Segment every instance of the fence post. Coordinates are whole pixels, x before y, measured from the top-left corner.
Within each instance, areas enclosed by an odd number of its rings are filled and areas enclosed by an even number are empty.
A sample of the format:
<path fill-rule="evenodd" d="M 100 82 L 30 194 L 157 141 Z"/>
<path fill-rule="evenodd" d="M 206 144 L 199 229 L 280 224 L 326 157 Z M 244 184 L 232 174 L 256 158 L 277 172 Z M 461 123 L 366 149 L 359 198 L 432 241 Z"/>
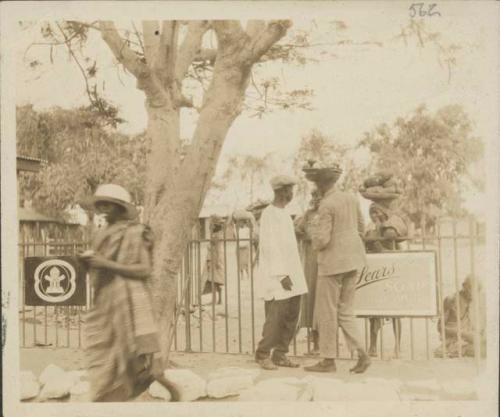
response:
<path fill-rule="evenodd" d="M 438 286 L 439 292 L 438 296 L 439 304 L 440 325 L 441 335 L 442 351 L 443 359 L 446 358 L 446 337 L 444 317 L 444 291 L 443 287 L 442 264 L 442 243 L 441 228 L 441 224 L 439 221 L 437 226 L 438 250 Z"/>
<path fill-rule="evenodd" d="M 461 358 L 462 356 L 462 347 L 461 349 L 462 341 L 462 330 L 460 302 L 460 298 L 459 293 L 460 289 L 458 277 L 458 256 L 457 241 L 456 220 L 453 220 L 452 227 L 453 242 L 454 258 L 454 266 L 455 288 L 455 293 L 456 295 L 455 300 L 457 315 L 457 335 L 458 353 L 458 357 Z"/>
<path fill-rule="evenodd" d="M 479 288 L 476 275 L 475 277 L 475 234 L 474 221 L 472 217 L 469 217 L 469 227 L 470 249 L 471 272 L 472 278 L 472 299 L 474 315 L 474 353 L 476 368 L 479 371 L 481 355 L 481 345 L 480 334 L 482 325 L 479 310 Z"/>
<path fill-rule="evenodd" d="M 185 349 L 186 352 L 192 352 L 191 341 L 191 323 L 190 319 L 191 317 L 190 313 L 191 289 L 191 279 L 190 272 L 191 272 L 189 267 L 190 263 L 191 251 L 191 241 L 187 248 L 187 255 L 184 261 L 184 267 L 182 272 L 183 278 L 181 281 L 184 281 L 185 288 L 184 289 L 185 294 L 180 294 L 184 296 L 184 305 L 185 327 L 186 348 Z"/>

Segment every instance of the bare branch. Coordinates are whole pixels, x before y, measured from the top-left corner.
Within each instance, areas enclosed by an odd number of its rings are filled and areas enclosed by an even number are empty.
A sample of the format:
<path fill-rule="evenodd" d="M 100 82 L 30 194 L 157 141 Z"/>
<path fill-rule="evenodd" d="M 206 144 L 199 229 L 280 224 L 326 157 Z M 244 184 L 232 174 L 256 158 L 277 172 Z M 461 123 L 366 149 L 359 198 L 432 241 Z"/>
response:
<path fill-rule="evenodd" d="M 177 58 L 177 43 L 179 27 L 176 21 L 163 21 L 158 54 L 158 62 L 154 69 L 161 70 L 165 69 L 164 74 L 165 80 L 170 84 L 174 79 L 175 69 L 175 65 Z"/>
<path fill-rule="evenodd" d="M 292 26 L 292 21 L 287 20 L 270 21 L 265 29 L 265 30 L 256 35 L 252 38 L 253 45 L 252 46 L 252 59 L 256 62 L 268 51 L 270 47 L 282 38 L 286 33 L 288 29 Z"/>
<path fill-rule="evenodd" d="M 150 69 L 154 66 L 157 54 L 160 44 L 160 38 L 159 25 L 158 21 L 146 21 L 145 19 L 142 23 L 144 42 L 144 48 L 147 66 L 148 65 Z"/>
<path fill-rule="evenodd" d="M 187 72 L 189 67 L 193 61 L 201 52 L 202 38 L 210 26 L 208 21 L 189 21 L 186 35 L 179 49 L 175 70 L 175 77 L 178 83 L 181 83 Z"/>
<path fill-rule="evenodd" d="M 59 23 L 56 23 L 57 26 L 62 35 L 65 40 L 62 44 L 65 44 L 72 58 L 77 65 L 84 79 L 87 95 L 91 103 L 93 103 L 93 97 L 88 80 L 87 74 L 85 70 L 79 61 L 74 52 L 71 45 L 71 39 L 68 37 Z"/>
<path fill-rule="evenodd" d="M 137 78 L 144 77 L 148 71 L 147 66 L 138 54 L 132 51 L 127 45 L 126 41 L 120 37 L 113 22 L 111 21 L 100 21 L 99 25 L 101 32 L 102 38 L 109 47 L 117 60 L 131 73 Z"/>

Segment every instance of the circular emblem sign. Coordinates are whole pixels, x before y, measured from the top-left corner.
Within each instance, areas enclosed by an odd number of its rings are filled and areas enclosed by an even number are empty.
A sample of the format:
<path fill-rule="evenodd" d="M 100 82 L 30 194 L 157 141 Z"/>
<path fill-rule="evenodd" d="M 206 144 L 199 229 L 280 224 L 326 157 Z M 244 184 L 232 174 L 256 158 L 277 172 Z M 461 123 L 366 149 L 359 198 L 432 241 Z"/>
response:
<path fill-rule="evenodd" d="M 35 269 L 34 276 L 34 288 L 35 292 L 42 300 L 53 303 L 57 303 L 66 301 L 75 293 L 76 287 L 76 272 L 74 267 L 70 263 L 60 259 L 52 259 L 43 262 Z"/>

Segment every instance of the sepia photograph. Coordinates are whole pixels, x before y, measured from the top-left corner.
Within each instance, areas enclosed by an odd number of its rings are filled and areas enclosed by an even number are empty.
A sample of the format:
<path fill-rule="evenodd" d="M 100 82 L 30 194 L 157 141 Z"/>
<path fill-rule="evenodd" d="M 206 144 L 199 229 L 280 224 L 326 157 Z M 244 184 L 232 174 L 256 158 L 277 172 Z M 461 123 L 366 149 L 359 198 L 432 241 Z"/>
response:
<path fill-rule="evenodd" d="M 498 2 L 332 2 L 280 1 L 46 2 L 8 2 L 1 5 L 1 195 L 3 412 L 5 416 L 72 415 L 220 415 L 493 416 L 498 415 L 498 143 L 500 131 L 500 8 Z"/>

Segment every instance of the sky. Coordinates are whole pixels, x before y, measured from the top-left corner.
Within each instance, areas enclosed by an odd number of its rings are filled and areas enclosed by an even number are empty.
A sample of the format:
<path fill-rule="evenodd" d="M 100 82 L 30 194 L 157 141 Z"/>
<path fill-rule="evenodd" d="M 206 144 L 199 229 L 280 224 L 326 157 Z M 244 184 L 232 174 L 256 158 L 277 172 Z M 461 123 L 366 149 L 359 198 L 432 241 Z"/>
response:
<path fill-rule="evenodd" d="M 312 129 L 317 129 L 343 144 L 355 145 L 365 132 L 384 122 L 391 123 L 399 116 L 404 116 L 423 103 L 431 110 L 450 104 L 461 104 L 475 123 L 477 135 L 487 141 L 496 135 L 496 122 L 484 108 L 496 104 L 492 82 L 492 52 L 495 46 L 491 31 L 482 20 L 460 10 L 451 10 L 449 16 L 427 21 L 427 29 L 441 33 L 443 43 L 454 43 L 462 46 L 457 55 L 457 64 L 449 80 L 447 69 L 440 65 L 436 46 L 418 47 L 414 38 L 407 43 L 394 39 L 408 22 L 407 18 L 396 19 L 391 13 L 366 14 L 355 9 L 340 18 L 347 24 L 347 29 L 335 35 L 327 32 L 330 20 L 294 20 L 293 30 L 310 30 L 314 39 L 324 42 L 346 38 L 359 42 L 368 41 L 382 42 L 383 46 L 361 45 L 327 46 L 328 55 L 316 55 L 320 62 L 299 66 L 277 64 L 258 70 L 265 75 L 277 75 L 285 89 L 309 88 L 313 90 L 312 111 L 276 111 L 257 120 L 244 113 L 237 118 L 230 130 L 224 145 L 219 171 L 223 169 L 227 156 L 237 153 L 263 156 L 268 153 L 275 153 L 285 159 L 297 150 L 301 137 Z M 26 55 L 26 48 L 39 36 L 36 27 L 20 32 L 17 45 L 17 105 L 32 103 L 36 109 L 46 109 L 52 106 L 68 108 L 87 104 L 81 75 L 62 50 L 56 51 L 53 64 L 49 60 L 49 49 L 45 46 L 33 46 Z M 135 80 L 116 66 L 110 52 L 99 37 L 91 36 L 87 45 L 88 54 L 95 57 L 99 64 L 101 79 L 105 84 L 105 95 L 120 108 L 120 114 L 127 122 L 119 128 L 125 133 L 139 133 L 146 128 L 146 115 L 143 94 L 135 88 Z M 182 116 L 181 136 L 190 137 L 195 127 L 193 111 L 185 111 Z M 468 194 L 467 205 L 473 212 L 481 213 L 482 204 L 476 194 Z M 35 57 L 43 64 L 33 71 L 26 64 Z M 276 170 L 287 171 L 288 167 L 281 164 Z M 269 190 L 264 186 L 261 193 L 269 195 Z M 307 53 L 314 56 L 314 50 Z"/>

